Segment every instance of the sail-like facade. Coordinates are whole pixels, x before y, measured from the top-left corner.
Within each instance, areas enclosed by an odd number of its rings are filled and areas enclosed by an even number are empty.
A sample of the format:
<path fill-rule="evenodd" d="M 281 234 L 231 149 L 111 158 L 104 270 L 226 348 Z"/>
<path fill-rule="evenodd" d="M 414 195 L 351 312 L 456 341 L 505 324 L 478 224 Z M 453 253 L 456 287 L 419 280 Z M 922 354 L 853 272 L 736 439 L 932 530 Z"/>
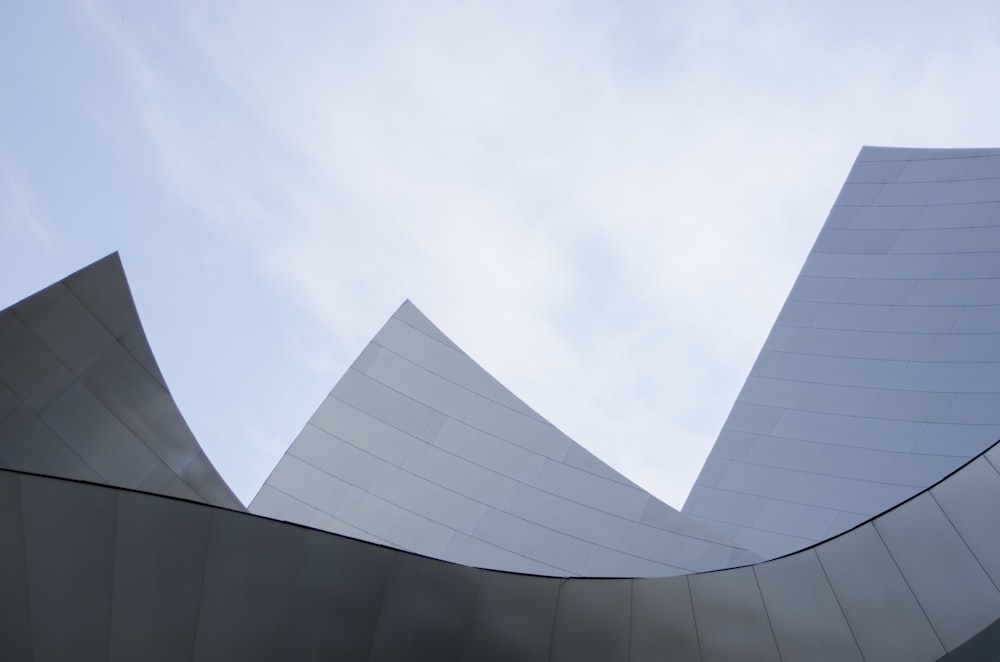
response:
<path fill-rule="evenodd" d="M 769 558 L 795 550 L 841 532 L 919 492 L 1000 438 L 1000 151 L 863 148 L 846 181 L 682 511 L 730 535 L 735 542 Z"/>
<path fill-rule="evenodd" d="M 211 464 L 182 417 L 167 388 L 142 329 L 118 255 L 113 254 L 0 312 L 0 468 L 85 480 L 195 500 L 230 508 L 244 508 Z"/>
<path fill-rule="evenodd" d="M 511 393 L 456 346 L 410 302 L 405 302 L 361 353 L 281 459 L 248 509 L 253 512 L 476 567 L 561 576 L 664 576 L 750 563 L 761 557 L 735 546 L 724 536 L 656 499 L 570 439 Z"/>
<path fill-rule="evenodd" d="M 181 417 L 148 347 L 117 254 L 106 258 L 0 313 L 0 660 L 334 659 L 355 660 L 961 660 L 997 659 L 1000 637 L 1000 422 L 1000 150 L 908 150 L 864 148 L 682 512 L 662 504 L 565 436 L 489 376 L 408 302 L 391 316 L 289 448 L 246 512 L 214 469 Z"/>

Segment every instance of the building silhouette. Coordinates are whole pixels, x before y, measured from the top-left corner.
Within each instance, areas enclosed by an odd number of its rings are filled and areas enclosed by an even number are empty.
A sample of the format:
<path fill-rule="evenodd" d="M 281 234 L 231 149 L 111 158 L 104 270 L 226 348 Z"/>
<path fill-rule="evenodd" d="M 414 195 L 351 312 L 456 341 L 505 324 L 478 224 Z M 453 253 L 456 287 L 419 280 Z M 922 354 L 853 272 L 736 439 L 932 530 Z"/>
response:
<path fill-rule="evenodd" d="M 0 659 L 623 660 L 1000 660 L 1000 392 L 1000 150 L 863 149 L 682 511 L 660 502 L 565 436 L 481 369 L 408 301 L 402 305 L 337 384 L 245 510 L 187 429 L 148 347 L 117 255 L 109 256 L 0 312 Z"/>

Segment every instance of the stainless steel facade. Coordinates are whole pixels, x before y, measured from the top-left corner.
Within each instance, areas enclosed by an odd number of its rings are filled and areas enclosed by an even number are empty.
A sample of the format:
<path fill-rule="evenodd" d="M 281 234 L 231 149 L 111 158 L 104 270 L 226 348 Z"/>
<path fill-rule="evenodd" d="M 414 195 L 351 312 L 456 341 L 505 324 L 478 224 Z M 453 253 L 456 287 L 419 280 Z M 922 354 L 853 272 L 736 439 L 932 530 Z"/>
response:
<path fill-rule="evenodd" d="M 1000 149 L 950 150 L 863 148 L 779 316 L 682 511 L 732 537 L 736 543 L 771 558 L 833 536 L 919 492 L 1000 438 Z"/>
<path fill-rule="evenodd" d="M 950 652 L 958 659 L 989 659 L 991 629 L 1000 617 L 1000 455 L 997 446 L 939 484 L 898 507 L 842 535 L 780 559 L 728 570 L 661 578 L 628 579 L 559 578 L 484 570 L 437 560 L 327 532 L 195 502 L 82 482 L 0 470 L 0 659 L 275 660 L 279 659 L 531 661 L 750 660 L 935 660 Z"/>
<path fill-rule="evenodd" d="M 732 545 L 727 538 L 656 499 L 574 442 L 511 393 L 456 346 L 410 302 L 405 302 L 361 353 L 281 459 L 248 509 L 253 512 L 476 567 L 561 576 L 665 576 L 751 563 L 761 557 Z"/>
<path fill-rule="evenodd" d="M 668 509 L 653 523 L 643 521 L 652 498 L 568 440 L 481 370 L 408 303 L 396 313 L 313 417 L 252 506 L 307 526 L 245 512 L 208 462 L 176 410 L 142 333 L 117 256 L 110 256 L 0 314 L 0 660 L 330 659 L 345 660 L 995 660 L 1000 642 L 1000 455 L 992 387 L 1000 329 L 990 330 L 996 259 L 990 237 L 1000 223 L 995 151 L 864 150 L 685 508 L 704 525 Z M 739 563 L 724 535 L 750 541 L 768 557 L 796 545 L 787 556 L 719 570 L 655 577 L 573 577 L 599 568 L 562 560 L 577 544 L 557 539 L 548 551 L 508 550 L 522 538 L 460 523 L 471 503 L 502 515 L 527 494 L 543 526 L 563 516 L 576 530 L 555 533 L 627 555 L 658 554 L 671 573 L 691 563 L 688 543 L 619 548 L 594 538 L 612 515 L 619 534 L 632 522 L 706 544 L 705 566 Z M 421 520 L 496 547 L 456 563 L 399 549 L 422 541 Z M 806 545 L 829 521 L 797 506 L 828 507 L 799 496 L 809 480 L 824 499 L 843 486 L 842 533 Z M 529 564 L 538 574 L 472 567 L 473 558 Z M 796 472 L 754 517 L 768 474 L 781 486 L 782 471 Z M 401 520 L 389 508 L 343 509 L 368 495 L 407 511 Z M 873 507 L 872 494 L 883 494 L 884 511 L 866 516 Z M 450 544 L 423 551 L 443 557 L 455 553 Z M 936 253 L 904 252 L 919 245 L 939 247 Z M 721 529 L 712 539 L 702 538 L 706 525 Z M 321 529 L 354 526 L 345 536 Z M 867 469 L 866 479 L 839 475 Z M 526 534 L 524 544 L 548 539 Z"/>
<path fill-rule="evenodd" d="M 191 499 L 231 508 L 243 508 L 202 451 L 172 399 L 146 340 L 117 254 L 113 254 L 0 312 L 0 468 L 86 480 Z"/>

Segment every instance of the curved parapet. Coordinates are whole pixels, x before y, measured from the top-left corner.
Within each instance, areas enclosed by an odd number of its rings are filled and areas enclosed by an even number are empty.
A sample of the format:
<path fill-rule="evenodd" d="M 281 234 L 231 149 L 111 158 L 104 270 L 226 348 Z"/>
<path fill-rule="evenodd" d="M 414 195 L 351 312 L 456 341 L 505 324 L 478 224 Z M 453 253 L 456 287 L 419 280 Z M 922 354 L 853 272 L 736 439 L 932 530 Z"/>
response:
<path fill-rule="evenodd" d="M 0 468 L 81 479 L 201 501 L 224 507 L 242 509 L 242 505 L 216 471 L 186 425 L 165 384 L 142 329 L 117 252 L 0 312 Z"/>
<path fill-rule="evenodd" d="M 836 538 L 776 560 L 728 570 L 666 578 L 602 579 L 544 577 L 470 568 L 250 514 L 111 487 L 0 470 L 0 614 L 0 656 L 4 659 L 184 659 L 491 660 L 620 661 L 665 660 L 894 660 L 975 659 L 995 638 L 1000 609 L 1000 453 L 998 445 L 929 490 Z"/>
<path fill-rule="evenodd" d="M 665 576 L 748 563 L 761 558 L 735 546 L 723 536 L 666 505 L 585 450 L 504 388 L 407 301 L 401 306 L 359 356 L 283 456 L 249 507 L 251 512 L 327 530 L 463 564 L 512 571 L 571 576 Z"/>
<path fill-rule="evenodd" d="M 828 538 L 917 493 L 981 451 L 988 440 L 1000 437 L 1000 149 L 934 150 L 863 148 L 682 511 L 728 535 L 738 544 L 770 558 Z"/>

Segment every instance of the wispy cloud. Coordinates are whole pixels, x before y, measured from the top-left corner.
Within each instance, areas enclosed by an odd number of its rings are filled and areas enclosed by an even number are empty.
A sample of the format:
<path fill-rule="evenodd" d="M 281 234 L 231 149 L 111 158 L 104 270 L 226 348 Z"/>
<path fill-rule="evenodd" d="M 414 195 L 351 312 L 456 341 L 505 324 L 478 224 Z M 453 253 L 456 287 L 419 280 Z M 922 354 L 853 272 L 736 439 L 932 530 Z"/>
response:
<path fill-rule="evenodd" d="M 333 381 L 399 302 L 408 296 L 484 366 L 565 431 L 676 506 L 682 502 L 860 144 L 1000 144 L 995 86 L 986 84 L 998 59 L 993 7 L 942 10 L 931 4 L 806 6 L 800 3 L 677 2 L 673 3 L 334 3 L 290 6 L 186 3 L 142 11 L 94 1 L 88 15 L 117 51 L 143 133 L 137 137 L 155 156 L 160 178 L 201 223 L 251 260 L 268 289 L 244 304 L 282 312 L 260 343 L 280 343 L 299 371 L 259 377 L 296 383 L 286 390 Z M 243 409 L 224 413 L 256 440 L 258 467 L 249 467 L 236 444 L 204 439 L 225 474 L 229 463 L 252 476 L 240 484 L 244 498 L 290 439 L 304 410 L 278 411 L 249 385 L 229 384 Z M 294 397 L 315 404 L 316 394 L 287 395 L 271 387 L 266 397 Z"/>

